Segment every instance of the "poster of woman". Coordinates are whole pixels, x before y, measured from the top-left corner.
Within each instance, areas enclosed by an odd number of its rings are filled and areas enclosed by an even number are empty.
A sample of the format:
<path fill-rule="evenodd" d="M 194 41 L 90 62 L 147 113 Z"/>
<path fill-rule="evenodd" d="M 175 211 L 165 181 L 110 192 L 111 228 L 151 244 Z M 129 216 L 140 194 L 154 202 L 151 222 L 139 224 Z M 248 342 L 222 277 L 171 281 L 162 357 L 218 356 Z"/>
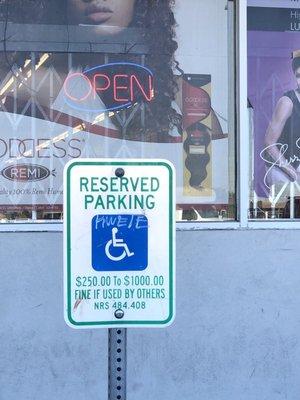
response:
<path fill-rule="evenodd" d="M 271 198 L 272 202 L 289 197 L 292 182 L 295 193 L 299 192 L 300 174 L 300 88 L 300 38 L 299 34 L 300 10 L 300 5 L 289 0 L 262 1 L 248 0 L 248 95 L 254 114 L 253 125 L 253 179 L 254 177 L 253 188 L 255 195 L 262 198 Z"/>
<path fill-rule="evenodd" d="M 7 0 L 0 4 L 0 14 L 5 34 L 3 51 L 0 56 L 0 91 L 2 135 L 0 139 L 0 157 L 2 176 L 3 194 L 0 198 L 0 204 L 62 204 L 62 168 L 69 158 L 91 157 L 166 158 L 173 162 L 177 170 L 177 203 L 182 204 L 227 204 L 229 196 L 228 161 L 228 88 L 224 81 L 227 69 L 227 38 L 216 41 L 214 29 L 203 19 L 210 39 L 203 43 L 195 36 L 199 23 L 193 16 L 193 8 L 203 10 L 221 14 L 220 21 L 227 25 L 226 1 L 209 5 L 203 1 L 189 0 L 189 8 L 186 1 L 110 0 L 92 0 L 36 1 L 15 1 L 13 8 Z M 12 51 L 9 32 L 24 22 L 23 33 L 32 37 L 48 35 L 47 45 L 39 51 Z M 42 169 L 32 170 L 32 164 L 48 169 L 47 178 L 35 179 Z M 24 187 L 18 196 L 14 191 L 21 181 Z"/>

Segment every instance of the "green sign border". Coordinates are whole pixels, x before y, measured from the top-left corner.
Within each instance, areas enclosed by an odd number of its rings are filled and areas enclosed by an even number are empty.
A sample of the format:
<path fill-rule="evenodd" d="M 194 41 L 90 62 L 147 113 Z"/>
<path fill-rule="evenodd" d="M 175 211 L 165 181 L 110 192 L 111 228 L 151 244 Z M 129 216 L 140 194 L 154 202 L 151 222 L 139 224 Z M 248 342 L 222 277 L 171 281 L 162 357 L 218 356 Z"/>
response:
<path fill-rule="evenodd" d="M 119 326 L 126 325 L 166 325 L 172 320 L 174 312 L 173 305 L 174 288 L 173 285 L 173 246 L 173 234 L 174 216 L 173 175 L 173 171 L 168 163 L 160 161 L 156 162 L 146 161 L 148 162 L 128 161 L 120 162 L 114 161 L 110 162 L 106 161 L 77 161 L 67 166 L 67 181 L 66 185 L 67 207 L 67 213 L 66 217 L 67 221 L 67 288 L 67 315 L 69 323 L 75 326 L 98 326 L 115 325 Z M 71 186 L 70 181 L 71 169 L 76 166 L 85 166 L 83 165 L 96 166 L 159 166 L 163 166 L 167 168 L 169 172 L 169 291 L 170 295 L 169 304 L 169 315 L 167 319 L 162 321 L 148 320 L 150 321 L 122 321 L 118 320 L 108 321 L 78 322 L 74 321 L 71 315 L 72 306 L 71 301 L 71 220 L 70 216 L 71 212 Z"/>

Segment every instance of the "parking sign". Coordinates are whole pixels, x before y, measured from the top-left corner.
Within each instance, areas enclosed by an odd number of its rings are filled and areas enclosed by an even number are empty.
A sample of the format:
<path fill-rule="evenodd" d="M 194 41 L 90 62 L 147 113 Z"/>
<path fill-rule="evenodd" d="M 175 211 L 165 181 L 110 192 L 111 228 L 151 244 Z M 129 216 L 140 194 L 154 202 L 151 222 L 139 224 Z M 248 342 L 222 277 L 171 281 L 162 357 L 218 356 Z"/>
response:
<path fill-rule="evenodd" d="M 65 208 L 64 230 L 65 266 L 65 320 L 71 327 L 82 328 L 145 326 L 168 326 L 174 318 L 175 291 L 174 258 L 175 247 L 174 238 L 174 205 L 174 167 L 166 160 L 131 160 L 81 159 L 69 162 L 65 168 L 64 184 Z"/>

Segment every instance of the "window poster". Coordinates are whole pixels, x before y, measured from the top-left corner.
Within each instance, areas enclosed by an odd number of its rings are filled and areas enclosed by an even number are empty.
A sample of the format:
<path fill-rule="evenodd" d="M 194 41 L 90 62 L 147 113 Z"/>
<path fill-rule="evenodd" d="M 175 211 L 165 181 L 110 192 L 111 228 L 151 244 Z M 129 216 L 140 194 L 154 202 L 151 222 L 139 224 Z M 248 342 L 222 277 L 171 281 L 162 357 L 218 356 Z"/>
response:
<path fill-rule="evenodd" d="M 272 204 L 278 203 L 282 199 L 286 199 L 300 192 L 300 66 L 300 2 L 289 0 L 248 0 L 248 98 L 253 111 L 253 163 L 254 193 L 261 198 L 269 198 Z"/>
<path fill-rule="evenodd" d="M 13 7 L 5 0 L 0 3 L 0 19 L 5 32 L 3 50 L 0 54 L 0 210 L 62 208 L 62 170 L 68 159 L 85 158 L 164 158 L 174 163 L 177 174 L 177 204 L 184 206 L 198 204 L 228 204 L 229 194 L 228 149 L 228 90 L 227 1 L 209 2 L 202 0 L 151 1 L 143 0 L 90 0 L 43 1 L 15 0 Z M 11 34 L 21 42 L 20 29 L 28 42 L 38 40 L 40 48 L 33 50 L 33 44 L 16 46 L 17 50 L 12 50 Z M 216 16 L 224 32 L 216 32 L 205 16 L 208 12 Z M 206 40 L 201 40 L 204 31 Z"/>

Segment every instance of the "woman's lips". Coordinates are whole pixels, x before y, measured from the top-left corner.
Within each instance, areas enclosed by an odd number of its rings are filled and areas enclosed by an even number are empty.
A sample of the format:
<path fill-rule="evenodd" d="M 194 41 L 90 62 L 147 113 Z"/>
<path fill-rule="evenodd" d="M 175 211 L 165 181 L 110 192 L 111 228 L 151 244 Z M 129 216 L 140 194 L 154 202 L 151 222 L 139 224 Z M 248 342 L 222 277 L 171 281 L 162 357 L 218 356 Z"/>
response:
<path fill-rule="evenodd" d="M 93 13 L 88 15 L 87 17 L 94 22 L 101 23 L 105 22 L 111 18 L 111 14 L 102 12 L 96 12 L 98 13 Z"/>
<path fill-rule="evenodd" d="M 99 7 L 91 5 L 91 6 L 87 8 L 86 13 L 87 18 L 92 21 L 97 23 L 101 23 L 105 22 L 110 19 L 113 13 L 112 10 L 106 7 Z"/>

